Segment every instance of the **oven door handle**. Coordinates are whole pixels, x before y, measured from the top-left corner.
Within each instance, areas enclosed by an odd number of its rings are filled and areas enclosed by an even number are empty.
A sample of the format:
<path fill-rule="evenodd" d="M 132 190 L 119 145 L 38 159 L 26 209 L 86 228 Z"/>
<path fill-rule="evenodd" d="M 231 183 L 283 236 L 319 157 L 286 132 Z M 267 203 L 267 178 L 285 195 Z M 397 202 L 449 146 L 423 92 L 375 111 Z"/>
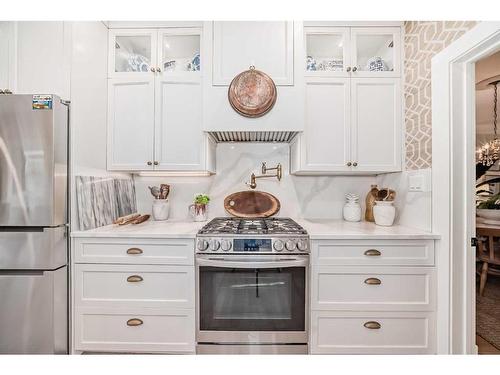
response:
<path fill-rule="evenodd" d="M 223 268 L 253 268 L 251 269 L 260 268 L 262 269 L 267 268 L 278 268 L 301 267 L 309 266 L 309 258 L 299 258 L 289 257 L 281 259 L 267 260 L 236 260 L 225 258 L 205 258 L 197 257 L 196 261 L 199 266 L 207 266 Z"/>

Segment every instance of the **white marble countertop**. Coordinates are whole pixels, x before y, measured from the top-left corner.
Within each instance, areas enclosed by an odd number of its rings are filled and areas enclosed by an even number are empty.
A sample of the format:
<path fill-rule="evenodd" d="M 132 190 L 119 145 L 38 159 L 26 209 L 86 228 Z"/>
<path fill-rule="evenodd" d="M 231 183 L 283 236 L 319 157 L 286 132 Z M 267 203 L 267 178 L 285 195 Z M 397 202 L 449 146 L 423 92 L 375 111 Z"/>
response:
<path fill-rule="evenodd" d="M 109 225 L 85 231 L 73 231 L 71 234 L 72 237 L 118 237 L 141 238 L 195 238 L 197 232 L 207 223 L 203 222 L 196 222 L 181 220 L 169 220 L 161 222 L 155 221 L 151 219 L 143 223 L 137 225 L 131 224 L 121 226 L 119 225 Z"/>
<path fill-rule="evenodd" d="M 429 232 L 421 230 L 398 225 L 394 225 L 389 227 L 379 226 L 373 223 L 364 221 L 358 222 L 348 222 L 343 220 L 303 219 L 296 219 L 297 222 L 306 229 L 309 234 L 311 239 L 399 239 L 440 239 L 439 235 Z"/>
<path fill-rule="evenodd" d="M 348 222 L 341 220 L 327 220 L 293 219 L 308 231 L 311 239 L 440 239 L 439 235 L 420 230 L 397 225 L 389 227 L 378 226 L 373 223 L 367 222 Z M 203 222 L 195 222 L 179 220 L 170 220 L 163 222 L 150 221 L 136 225 L 129 224 L 124 226 L 114 225 L 110 225 L 86 231 L 75 231 L 71 233 L 71 237 L 113 237 L 146 238 L 195 238 L 196 234 L 201 227 L 207 223 Z"/>

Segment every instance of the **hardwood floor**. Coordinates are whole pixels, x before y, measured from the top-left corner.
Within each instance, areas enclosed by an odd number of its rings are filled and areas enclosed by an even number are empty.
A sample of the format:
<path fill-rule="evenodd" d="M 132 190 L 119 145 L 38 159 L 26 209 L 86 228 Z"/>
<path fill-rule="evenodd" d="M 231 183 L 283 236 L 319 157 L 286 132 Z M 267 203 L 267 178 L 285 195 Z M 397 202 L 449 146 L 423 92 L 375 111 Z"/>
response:
<path fill-rule="evenodd" d="M 483 355 L 500 354 L 500 350 L 496 349 L 495 347 L 478 335 L 476 335 L 476 343 L 478 346 L 478 354 Z"/>

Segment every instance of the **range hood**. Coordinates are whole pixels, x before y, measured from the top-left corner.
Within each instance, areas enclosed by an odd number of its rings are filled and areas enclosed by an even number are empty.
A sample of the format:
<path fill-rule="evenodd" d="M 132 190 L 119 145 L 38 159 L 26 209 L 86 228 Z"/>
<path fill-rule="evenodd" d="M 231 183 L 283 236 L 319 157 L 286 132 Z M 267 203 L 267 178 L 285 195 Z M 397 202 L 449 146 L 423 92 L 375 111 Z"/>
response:
<path fill-rule="evenodd" d="M 295 136 L 300 132 L 296 131 L 208 131 L 207 133 L 213 138 L 216 143 L 231 142 L 271 142 L 290 143 Z"/>

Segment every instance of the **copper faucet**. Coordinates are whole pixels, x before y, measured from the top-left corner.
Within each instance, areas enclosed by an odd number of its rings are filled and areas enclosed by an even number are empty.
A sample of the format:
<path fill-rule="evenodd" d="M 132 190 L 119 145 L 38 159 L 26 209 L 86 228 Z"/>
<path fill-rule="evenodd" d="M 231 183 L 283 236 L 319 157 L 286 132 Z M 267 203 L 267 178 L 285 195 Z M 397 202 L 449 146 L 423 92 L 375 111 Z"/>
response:
<path fill-rule="evenodd" d="M 282 167 L 280 163 L 278 163 L 276 167 L 270 168 L 269 169 L 266 165 L 266 161 L 262 163 L 261 171 L 262 175 L 255 175 L 255 173 L 251 173 L 251 181 L 246 183 L 251 189 L 255 189 L 257 186 L 256 179 L 259 178 L 271 177 L 275 177 L 280 181 L 282 177 Z M 272 170 L 276 170 L 276 174 L 268 175 L 267 172 Z"/>

